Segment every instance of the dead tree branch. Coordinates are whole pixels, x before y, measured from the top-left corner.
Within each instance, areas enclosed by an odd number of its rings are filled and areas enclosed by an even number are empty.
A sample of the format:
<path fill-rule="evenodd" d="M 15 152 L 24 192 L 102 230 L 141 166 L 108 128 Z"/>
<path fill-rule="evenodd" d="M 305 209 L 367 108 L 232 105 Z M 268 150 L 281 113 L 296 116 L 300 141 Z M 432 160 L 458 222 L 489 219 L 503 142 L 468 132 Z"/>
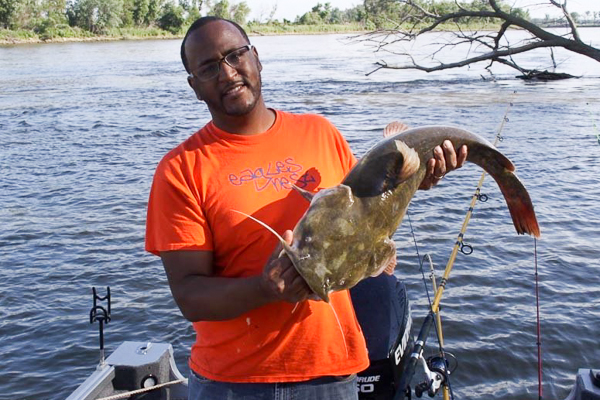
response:
<path fill-rule="evenodd" d="M 376 45 L 376 51 L 384 50 L 396 55 L 409 56 L 405 51 L 394 51 L 394 45 L 404 42 L 412 42 L 421 35 L 438 29 L 444 24 L 451 23 L 455 25 L 454 38 L 445 43 L 438 43 L 437 50 L 429 54 L 434 63 L 424 64 L 415 61 L 414 57 L 409 57 L 410 63 L 402 65 L 389 64 L 385 61 L 377 62 L 377 68 L 368 75 L 381 69 L 414 69 L 429 72 L 461 67 L 480 62 L 489 61 L 488 69 L 495 62 L 509 66 L 517 70 L 524 76 L 534 77 L 539 71 L 523 68 L 512 59 L 513 55 L 541 48 L 563 48 L 575 53 L 589 57 L 600 62 L 600 50 L 589 45 L 581 40 L 575 21 L 567 10 L 566 1 L 548 0 L 548 4 L 561 9 L 568 31 L 565 35 L 555 34 L 528 20 L 526 14 L 511 8 L 500 0 L 482 0 L 479 7 L 475 8 L 476 2 L 464 3 L 455 2 L 455 8 L 450 12 L 438 13 L 434 1 L 429 4 L 418 0 L 396 0 L 402 6 L 404 13 L 395 29 L 379 30 L 360 36 L 358 40 Z M 483 53 L 471 56 L 470 53 L 464 60 L 452 62 L 443 61 L 441 51 L 456 47 L 467 44 L 477 50 L 486 49 Z M 469 31 L 472 21 L 500 21 L 500 26 L 495 32 L 482 34 Z M 509 29 L 519 29 L 528 33 L 527 38 L 518 43 L 510 44 L 506 38 L 506 34 Z M 408 28 L 402 29 L 407 23 L 411 24 Z M 565 74 L 556 74 L 563 77 Z"/>

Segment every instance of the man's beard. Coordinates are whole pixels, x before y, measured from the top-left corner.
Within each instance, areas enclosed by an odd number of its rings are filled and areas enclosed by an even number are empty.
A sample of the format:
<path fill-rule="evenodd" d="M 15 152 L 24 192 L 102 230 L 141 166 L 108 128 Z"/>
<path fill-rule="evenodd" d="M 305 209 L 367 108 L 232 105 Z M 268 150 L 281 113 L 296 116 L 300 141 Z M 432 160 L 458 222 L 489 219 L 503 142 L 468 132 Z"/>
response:
<path fill-rule="evenodd" d="M 209 108 L 217 111 L 222 114 L 234 117 L 246 115 L 253 111 L 259 101 L 261 94 L 261 87 L 262 85 L 260 73 L 259 73 L 256 85 L 251 85 L 247 78 L 242 78 L 242 82 L 244 85 L 244 90 L 248 91 L 250 95 L 247 100 L 242 102 L 241 99 L 230 100 L 225 98 L 227 96 L 221 96 L 217 104 L 205 100 Z"/>

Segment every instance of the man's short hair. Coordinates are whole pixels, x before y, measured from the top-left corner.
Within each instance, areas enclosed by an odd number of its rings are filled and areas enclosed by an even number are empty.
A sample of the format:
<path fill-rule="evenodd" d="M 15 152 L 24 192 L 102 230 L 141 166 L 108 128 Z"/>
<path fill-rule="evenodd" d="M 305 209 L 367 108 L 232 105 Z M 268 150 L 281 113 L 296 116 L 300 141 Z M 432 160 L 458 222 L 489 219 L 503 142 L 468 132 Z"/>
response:
<path fill-rule="evenodd" d="M 224 21 L 231 24 L 236 27 L 249 44 L 250 42 L 249 38 L 244 30 L 240 25 L 233 21 L 218 17 L 212 16 L 206 16 L 198 19 L 190 26 L 182 42 L 180 51 L 181 55 L 182 62 L 187 72 L 190 73 L 187 58 L 185 52 L 185 44 L 187 39 L 194 31 L 211 22 L 216 21 Z"/>

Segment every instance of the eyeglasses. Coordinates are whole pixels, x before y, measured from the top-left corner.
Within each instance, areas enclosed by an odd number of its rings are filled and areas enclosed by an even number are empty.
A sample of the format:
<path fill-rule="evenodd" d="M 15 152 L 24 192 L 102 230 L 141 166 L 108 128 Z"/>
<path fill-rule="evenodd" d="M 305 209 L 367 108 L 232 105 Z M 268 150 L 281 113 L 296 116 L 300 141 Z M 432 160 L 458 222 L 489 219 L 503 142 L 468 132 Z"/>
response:
<path fill-rule="evenodd" d="M 236 69 L 246 62 L 250 51 L 254 46 L 249 44 L 230 52 L 220 59 L 203 65 L 189 74 L 189 78 L 195 77 L 201 81 L 207 81 L 219 76 L 221 63 L 224 62 L 232 68 Z"/>

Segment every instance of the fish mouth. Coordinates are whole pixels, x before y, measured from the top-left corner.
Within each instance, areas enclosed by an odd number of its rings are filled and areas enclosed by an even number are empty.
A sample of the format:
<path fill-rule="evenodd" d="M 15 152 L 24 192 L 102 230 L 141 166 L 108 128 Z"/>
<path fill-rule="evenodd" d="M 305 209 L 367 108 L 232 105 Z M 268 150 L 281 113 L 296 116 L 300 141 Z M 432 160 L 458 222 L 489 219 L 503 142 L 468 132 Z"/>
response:
<path fill-rule="evenodd" d="M 328 303 L 329 303 L 329 293 L 330 291 L 327 285 L 319 285 L 319 279 L 311 279 L 311 276 L 305 274 L 305 268 L 302 267 L 303 261 L 307 260 L 311 256 L 300 257 L 298 251 L 294 246 L 290 246 L 286 243 L 282 242 L 283 252 L 289 257 L 295 269 L 315 295 L 309 299 L 314 300 L 320 299 Z"/>
<path fill-rule="evenodd" d="M 230 210 L 232 211 L 245 216 L 256 222 L 265 228 L 278 238 L 282 246 L 282 250 L 280 256 L 284 253 L 288 256 L 297 272 L 307 284 L 312 291 L 321 299 L 329 304 L 329 298 L 328 294 L 329 292 L 328 287 L 311 284 L 311 279 L 307 279 L 301 267 L 302 260 L 306 258 L 301 258 L 294 246 L 290 246 L 275 230 L 265 223 L 250 215 L 237 210 Z"/>

